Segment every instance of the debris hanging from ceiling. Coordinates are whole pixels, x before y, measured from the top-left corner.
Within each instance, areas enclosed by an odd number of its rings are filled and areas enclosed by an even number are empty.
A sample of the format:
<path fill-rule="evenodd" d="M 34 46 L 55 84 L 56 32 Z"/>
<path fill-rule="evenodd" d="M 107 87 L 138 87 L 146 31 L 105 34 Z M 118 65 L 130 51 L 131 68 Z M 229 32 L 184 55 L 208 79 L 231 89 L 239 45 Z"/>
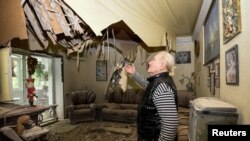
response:
<path fill-rule="evenodd" d="M 39 40 L 43 48 L 45 49 L 48 47 L 49 39 L 55 45 L 59 44 L 64 47 L 70 52 L 79 52 L 79 47 L 83 45 L 83 43 L 94 38 L 96 36 L 88 24 L 85 23 L 66 3 L 60 0 L 27 0 L 22 3 L 27 22 L 27 26 L 31 31 Z"/>
<path fill-rule="evenodd" d="M 60 45 L 67 49 L 67 56 L 77 51 L 77 66 L 79 66 L 79 55 L 81 52 L 85 56 L 94 46 L 96 49 L 96 53 L 99 59 L 109 59 L 109 51 L 109 47 L 112 47 L 122 54 L 123 58 L 132 62 L 135 60 L 138 47 L 140 48 L 142 62 L 145 62 L 148 56 L 144 54 L 150 49 L 143 40 L 137 35 L 133 31 L 123 20 L 117 22 L 112 24 L 106 28 L 101 31 L 102 36 L 96 36 L 90 26 L 86 23 L 75 13 L 73 9 L 68 6 L 64 1 L 60 0 L 23 0 L 22 4 L 26 18 L 26 23 L 27 27 L 37 38 L 43 49 L 47 48 L 50 41 L 55 45 Z M 108 47 L 108 55 L 105 57 L 105 51 L 104 47 Z"/>

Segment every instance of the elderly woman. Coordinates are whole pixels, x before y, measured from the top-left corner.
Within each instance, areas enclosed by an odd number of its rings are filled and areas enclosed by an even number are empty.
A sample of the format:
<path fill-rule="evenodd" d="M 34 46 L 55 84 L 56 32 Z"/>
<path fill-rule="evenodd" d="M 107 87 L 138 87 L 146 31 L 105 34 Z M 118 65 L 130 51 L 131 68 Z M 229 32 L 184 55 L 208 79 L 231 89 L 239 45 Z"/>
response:
<path fill-rule="evenodd" d="M 165 51 L 163 51 L 156 54 L 148 63 L 149 66 L 147 70 L 150 75 L 150 77 L 146 79 L 139 74 L 135 69 L 133 65 L 126 64 L 124 68 L 138 84 L 145 88 L 145 93 L 138 107 L 137 128 L 138 137 L 138 141 L 172 141 L 176 140 L 177 129 L 179 124 L 177 113 L 177 107 L 178 103 L 177 98 L 177 92 L 175 84 L 171 76 L 174 75 L 174 65 L 175 65 L 173 56 Z"/>

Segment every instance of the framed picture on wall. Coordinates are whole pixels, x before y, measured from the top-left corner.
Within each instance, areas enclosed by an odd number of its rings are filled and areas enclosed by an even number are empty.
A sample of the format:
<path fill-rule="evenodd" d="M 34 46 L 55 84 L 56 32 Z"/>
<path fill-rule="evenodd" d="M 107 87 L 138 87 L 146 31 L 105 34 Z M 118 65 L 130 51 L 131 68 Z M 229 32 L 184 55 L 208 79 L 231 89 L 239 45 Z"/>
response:
<path fill-rule="evenodd" d="M 213 96 L 215 93 L 215 74 L 213 73 L 211 73 L 210 80 L 210 91 Z"/>
<path fill-rule="evenodd" d="M 230 85 L 238 85 L 239 83 L 239 73 L 238 56 L 238 46 L 237 44 L 233 46 L 233 47 L 226 51 L 225 57 L 226 69 L 226 83 Z"/>
<path fill-rule="evenodd" d="M 96 81 L 107 81 L 107 61 L 105 60 L 97 60 L 96 63 Z"/>
<path fill-rule="evenodd" d="M 210 73 L 214 73 L 215 71 L 215 65 L 213 61 L 210 65 Z"/>
<path fill-rule="evenodd" d="M 210 77 L 210 66 L 208 66 L 207 69 L 207 76 Z"/>
<path fill-rule="evenodd" d="M 220 77 L 220 63 L 216 63 L 215 66 L 215 77 Z"/>
<path fill-rule="evenodd" d="M 224 44 L 231 40 L 233 38 L 239 33 L 241 32 L 241 19 L 240 4 L 240 0 L 222 0 L 222 4 L 223 8 L 222 7 L 223 13 L 223 40 Z"/>
<path fill-rule="evenodd" d="M 200 76 L 197 75 L 196 78 L 196 83 L 199 87 L 200 85 Z"/>
<path fill-rule="evenodd" d="M 204 64 L 207 64 L 219 56 L 220 52 L 220 43 L 219 24 L 219 13 L 218 9 L 219 5 L 218 1 L 220 0 L 215 0 L 211 5 L 211 7 L 208 13 L 204 26 Z"/>
<path fill-rule="evenodd" d="M 207 86 L 210 87 L 211 85 L 211 83 L 210 76 L 207 80 Z"/>
<path fill-rule="evenodd" d="M 175 58 L 176 64 L 184 64 L 191 63 L 191 51 L 179 51 L 181 52 L 176 52 Z"/>
<path fill-rule="evenodd" d="M 220 86 L 220 78 L 215 78 L 215 87 L 219 88 Z"/>

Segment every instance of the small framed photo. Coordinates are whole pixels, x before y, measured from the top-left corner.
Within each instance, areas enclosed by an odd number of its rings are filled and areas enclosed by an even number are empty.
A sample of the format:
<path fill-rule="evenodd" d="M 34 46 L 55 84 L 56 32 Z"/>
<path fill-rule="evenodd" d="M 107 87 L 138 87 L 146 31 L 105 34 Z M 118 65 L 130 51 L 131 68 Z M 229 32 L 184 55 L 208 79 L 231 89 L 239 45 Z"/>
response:
<path fill-rule="evenodd" d="M 213 61 L 210 66 L 210 73 L 213 72 L 214 72 L 215 66 Z"/>
<path fill-rule="evenodd" d="M 215 87 L 220 88 L 220 78 L 215 78 Z"/>
<path fill-rule="evenodd" d="M 213 96 L 215 93 L 215 73 L 211 73 L 210 80 L 210 91 Z"/>
<path fill-rule="evenodd" d="M 196 78 L 196 84 L 200 86 L 200 76 L 197 75 Z"/>
<path fill-rule="evenodd" d="M 231 85 L 238 85 L 239 83 L 239 73 L 238 56 L 238 46 L 237 44 L 233 46 L 233 47 L 226 51 L 225 57 L 226 73 L 226 84 Z"/>
<path fill-rule="evenodd" d="M 97 60 L 96 63 L 96 81 L 107 81 L 107 61 L 105 60 Z"/>
<path fill-rule="evenodd" d="M 211 83 L 211 81 L 209 77 L 207 80 L 207 86 L 210 87 Z"/>
<path fill-rule="evenodd" d="M 220 63 L 216 63 L 215 66 L 215 77 L 220 77 Z"/>
<path fill-rule="evenodd" d="M 207 69 L 207 76 L 210 77 L 210 66 L 208 66 Z"/>
<path fill-rule="evenodd" d="M 191 63 L 191 51 L 183 51 L 179 52 L 176 52 L 176 54 L 175 58 L 176 64 L 184 64 Z"/>

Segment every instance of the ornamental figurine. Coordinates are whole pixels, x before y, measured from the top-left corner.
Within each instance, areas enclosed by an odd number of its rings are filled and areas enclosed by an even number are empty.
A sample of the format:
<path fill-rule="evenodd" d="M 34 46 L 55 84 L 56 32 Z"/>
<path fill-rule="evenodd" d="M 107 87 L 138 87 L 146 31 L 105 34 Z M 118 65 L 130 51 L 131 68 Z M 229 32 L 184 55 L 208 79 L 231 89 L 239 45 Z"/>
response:
<path fill-rule="evenodd" d="M 35 79 L 34 79 L 30 76 L 27 80 L 26 78 L 27 82 L 27 97 L 29 101 L 29 105 L 32 107 L 34 107 L 34 103 L 36 97 L 37 99 L 36 93 L 35 95 L 35 90 L 34 83 Z"/>

